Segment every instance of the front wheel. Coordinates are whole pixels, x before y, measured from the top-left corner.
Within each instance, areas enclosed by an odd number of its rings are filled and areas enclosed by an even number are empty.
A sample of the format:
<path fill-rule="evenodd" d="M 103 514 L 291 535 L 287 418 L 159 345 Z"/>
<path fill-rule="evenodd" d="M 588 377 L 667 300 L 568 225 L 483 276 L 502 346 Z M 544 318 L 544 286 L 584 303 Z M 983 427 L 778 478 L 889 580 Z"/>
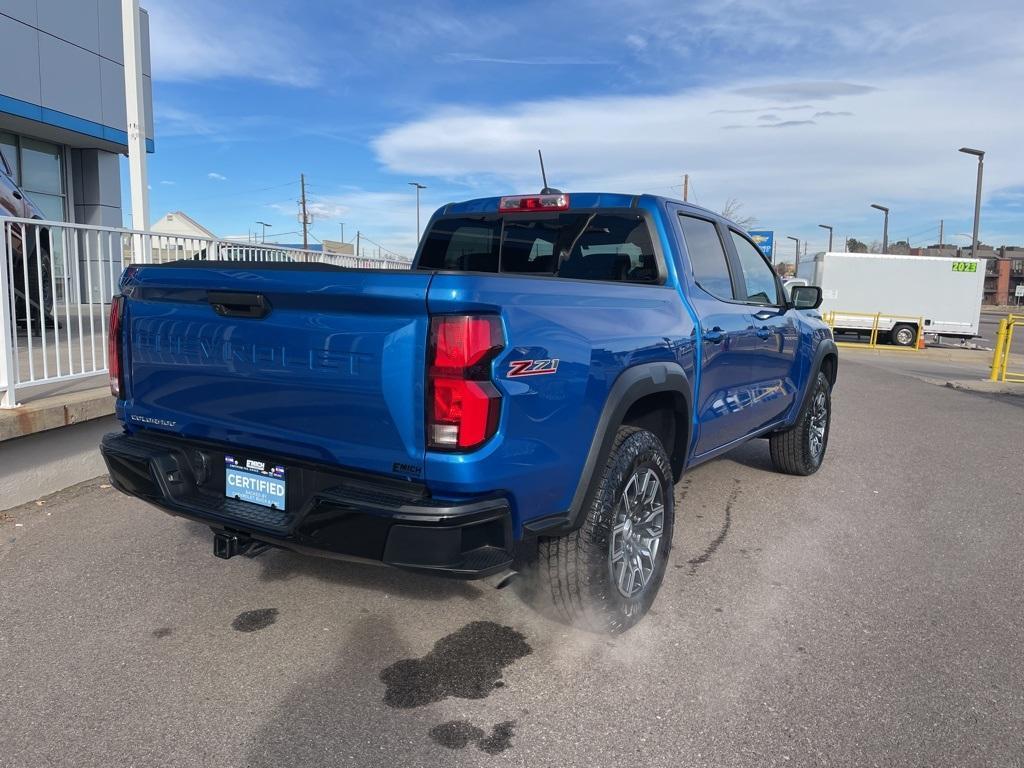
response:
<path fill-rule="evenodd" d="M 814 381 L 809 400 L 794 426 L 787 430 L 770 435 L 769 444 L 770 456 L 776 470 L 788 474 L 806 476 L 814 473 L 820 468 L 827 447 L 831 417 L 830 385 L 826 376 L 819 371 Z"/>
<path fill-rule="evenodd" d="M 580 528 L 565 537 L 547 539 L 540 542 L 540 573 L 549 586 L 556 609 L 571 624 L 599 632 L 618 633 L 630 628 L 645 615 L 655 598 L 665 575 L 674 526 L 673 477 L 669 459 L 659 439 L 652 432 L 632 427 L 622 427 L 617 432 L 612 450 L 598 480 L 598 487 Z"/>

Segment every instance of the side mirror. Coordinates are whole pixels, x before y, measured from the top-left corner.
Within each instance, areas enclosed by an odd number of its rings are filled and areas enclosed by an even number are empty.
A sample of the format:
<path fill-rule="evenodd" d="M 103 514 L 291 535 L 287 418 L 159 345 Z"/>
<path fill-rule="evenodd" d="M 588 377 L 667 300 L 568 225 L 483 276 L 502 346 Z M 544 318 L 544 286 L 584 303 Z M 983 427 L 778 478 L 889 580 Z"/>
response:
<path fill-rule="evenodd" d="M 791 287 L 791 304 L 793 308 L 801 310 L 816 309 L 822 304 L 822 291 L 820 287 L 816 286 L 803 286 L 795 285 Z"/>

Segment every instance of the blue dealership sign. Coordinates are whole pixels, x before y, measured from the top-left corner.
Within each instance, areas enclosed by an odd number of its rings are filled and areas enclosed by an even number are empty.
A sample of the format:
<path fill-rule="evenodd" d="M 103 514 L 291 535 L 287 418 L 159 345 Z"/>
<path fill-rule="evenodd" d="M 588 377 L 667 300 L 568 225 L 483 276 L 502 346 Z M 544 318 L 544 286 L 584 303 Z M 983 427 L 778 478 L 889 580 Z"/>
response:
<path fill-rule="evenodd" d="M 774 264 L 773 246 L 774 244 L 774 231 L 755 231 L 751 230 L 749 234 L 754 243 L 758 246 L 771 263 Z"/>

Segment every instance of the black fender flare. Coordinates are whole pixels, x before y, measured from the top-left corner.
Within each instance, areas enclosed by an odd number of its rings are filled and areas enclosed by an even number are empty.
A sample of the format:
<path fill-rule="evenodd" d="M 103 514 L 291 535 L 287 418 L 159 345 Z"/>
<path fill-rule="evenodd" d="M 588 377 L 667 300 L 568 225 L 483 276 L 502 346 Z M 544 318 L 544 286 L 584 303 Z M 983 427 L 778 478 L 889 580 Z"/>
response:
<path fill-rule="evenodd" d="M 834 386 L 838 373 L 838 348 L 833 339 L 827 338 L 821 340 L 816 347 L 812 361 L 808 369 L 807 379 L 803 394 L 800 400 L 800 407 L 796 410 L 794 415 L 798 418 L 799 414 L 803 413 L 809 402 L 810 396 L 813 391 L 813 382 L 816 378 L 817 374 L 822 368 L 823 362 L 826 356 L 831 355 L 835 358 L 835 366 L 830 386 Z"/>
<path fill-rule="evenodd" d="M 684 400 L 687 420 L 687 429 L 685 455 L 681 458 L 684 466 L 689 456 L 690 425 L 692 421 L 693 388 L 683 368 L 676 362 L 661 361 L 641 364 L 627 368 L 619 374 L 605 399 L 569 509 L 565 513 L 533 520 L 523 524 L 527 534 L 562 535 L 578 528 L 582 521 L 581 511 L 590 503 L 597 471 L 607 461 L 618 429 L 631 406 L 646 396 L 665 392 L 681 394 Z M 671 452 L 671 446 L 665 448 Z"/>

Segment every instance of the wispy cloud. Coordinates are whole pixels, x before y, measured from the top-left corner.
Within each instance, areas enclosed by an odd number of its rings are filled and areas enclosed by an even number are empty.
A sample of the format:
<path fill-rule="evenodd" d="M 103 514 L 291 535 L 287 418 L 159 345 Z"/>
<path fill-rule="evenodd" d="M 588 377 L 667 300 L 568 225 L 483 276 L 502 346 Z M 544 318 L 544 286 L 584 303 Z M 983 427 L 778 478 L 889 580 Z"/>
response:
<path fill-rule="evenodd" d="M 206 175 L 208 179 L 218 181 L 227 181 L 227 177 L 217 172 L 210 172 Z"/>
<path fill-rule="evenodd" d="M 313 52 L 315 47 L 305 44 L 306 34 L 281 11 L 273 12 L 247 3 L 243 9 L 222 0 L 148 0 L 145 4 L 149 12 L 152 68 L 154 80 L 197 81 L 231 78 L 257 80 L 284 86 L 309 87 L 320 81 L 320 70 Z"/>
<path fill-rule="evenodd" d="M 811 105 L 807 104 L 800 104 L 802 105 L 775 106 L 732 109 L 721 109 L 713 110 L 710 114 L 738 114 L 762 112 L 768 111 L 772 112 L 785 111 L 807 110 L 815 108 Z"/>
<path fill-rule="evenodd" d="M 785 121 L 757 126 L 761 128 L 785 128 L 809 125 L 816 125 L 815 120 L 796 120 L 792 121 Z"/>
<path fill-rule="evenodd" d="M 626 35 L 625 40 L 626 44 L 635 51 L 643 51 L 648 45 L 646 38 L 640 35 L 634 33 Z"/>
<path fill-rule="evenodd" d="M 797 82 L 778 83 L 749 86 L 737 89 L 733 91 L 739 95 L 762 98 L 777 99 L 784 101 L 791 100 L 824 100 L 836 98 L 842 96 L 853 96 L 862 95 L 878 89 L 872 86 L 836 81 L 795 81 Z"/>
<path fill-rule="evenodd" d="M 453 52 L 438 56 L 436 60 L 442 63 L 474 63 L 525 66 L 571 66 L 605 64 L 612 64 L 612 60 L 604 59 L 562 56 L 543 56 L 512 58 L 506 58 L 466 53 Z"/>
<path fill-rule="evenodd" d="M 833 117 L 838 117 L 853 116 L 854 113 L 847 111 L 819 111 L 814 114 L 812 118 Z"/>
<path fill-rule="evenodd" d="M 177 182 L 170 180 L 162 180 L 159 182 L 161 185 L 170 186 L 175 186 Z"/>

